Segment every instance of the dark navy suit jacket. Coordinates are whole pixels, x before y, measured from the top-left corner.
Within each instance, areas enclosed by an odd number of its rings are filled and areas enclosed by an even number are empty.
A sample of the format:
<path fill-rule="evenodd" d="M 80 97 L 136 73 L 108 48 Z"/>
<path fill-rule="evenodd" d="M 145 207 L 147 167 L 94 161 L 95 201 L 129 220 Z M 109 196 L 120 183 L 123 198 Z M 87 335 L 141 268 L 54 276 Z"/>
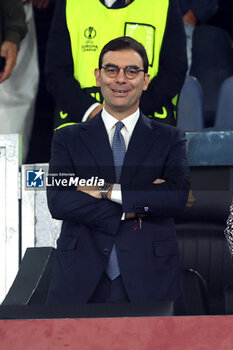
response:
<path fill-rule="evenodd" d="M 109 200 L 97 199 L 75 189 L 57 188 L 48 190 L 48 205 L 53 218 L 63 220 L 61 234 L 58 240 L 55 266 L 52 276 L 48 300 L 51 303 L 81 303 L 89 300 L 105 268 L 114 242 L 115 241 L 122 278 L 131 302 L 138 302 L 169 301 L 178 299 L 182 292 L 179 259 L 179 254 L 174 226 L 172 217 L 182 210 L 186 203 L 189 187 L 189 179 L 185 148 L 185 140 L 183 132 L 175 127 L 164 125 L 141 115 L 134 129 L 125 158 L 120 181 L 122 188 L 122 205 Z M 87 122 L 64 128 L 56 131 L 53 139 L 50 166 L 50 172 L 74 174 L 80 178 L 88 179 L 95 176 L 115 184 L 113 156 L 104 124 L 99 114 L 93 119 Z M 121 221 L 122 212 L 133 212 L 137 214 L 145 214 L 141 228 L 137 226 L 137 221 L 133 220 Z M 157 177 L 167 180 L 162 184 L 152 184 Z"/>

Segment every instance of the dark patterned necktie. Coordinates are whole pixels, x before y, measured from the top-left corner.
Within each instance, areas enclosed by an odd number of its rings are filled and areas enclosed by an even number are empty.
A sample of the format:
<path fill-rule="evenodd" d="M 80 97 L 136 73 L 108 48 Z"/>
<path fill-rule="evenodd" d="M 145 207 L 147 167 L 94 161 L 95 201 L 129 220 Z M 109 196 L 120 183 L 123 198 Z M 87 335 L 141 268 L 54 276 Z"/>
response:
<path fill-rule="evenodd" d="M 125 141 L 124 140 L 122 133 L 121 135 L 121 130 L 124 125 L 121 121 L 116 123 L 116 128 L 114 133 L 112 145 L 112 149 L 114 161 L 116 178 L 116 182 L 119 183 L 122 168 L 126 151 Z M 109 278 L 112 280 L 116 279 L 120 274 L 120 270 L 117 257 L 116 249 L 114 244 L 112 249 L 106 269 L 106 272 Z"/>

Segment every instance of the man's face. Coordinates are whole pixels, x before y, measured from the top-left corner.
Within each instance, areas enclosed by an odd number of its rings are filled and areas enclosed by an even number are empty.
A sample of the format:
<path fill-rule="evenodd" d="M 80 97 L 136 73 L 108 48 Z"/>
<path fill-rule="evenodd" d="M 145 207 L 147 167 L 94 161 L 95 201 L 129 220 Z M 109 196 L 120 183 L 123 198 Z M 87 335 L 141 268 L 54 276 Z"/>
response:
<path fill-rule="evenodd" d="M 144 74 L 144 72 L 139 72 L 135 78 L 129 79 L 125 76 L 123 68 L 119 72 L 114 78 L 108 76 L 103 68 L 95 70 L 96 82 L 97 86 L 101 87 L 101 91 L 105 101 L 105 109 L 112 115 L 121 119 L 125 118 L 136 111 L 139 105 L 141 93 L 147 89 L 149 82 L 149 74 Z M 143 69 L 143 61 L 140 55 L 135 51 L 131 49 L 126 49 L 119 51 L 108 51 L 103 57 L 102 66 L 111 65 L 118 66 L 120 69 L 128 66 L 134 66 Z"/>

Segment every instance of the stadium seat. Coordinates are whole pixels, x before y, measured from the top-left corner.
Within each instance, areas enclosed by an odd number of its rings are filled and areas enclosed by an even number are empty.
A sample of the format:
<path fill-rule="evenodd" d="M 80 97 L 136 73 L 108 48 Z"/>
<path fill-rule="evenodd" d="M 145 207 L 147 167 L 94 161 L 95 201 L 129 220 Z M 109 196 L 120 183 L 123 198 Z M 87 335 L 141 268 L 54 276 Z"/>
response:
<path fill-rule="evenodd" d="M 178 119 L 177 126 L 185 131 L 198 131 L 203 129 L 204 125 L 203 107 L 202 90 L 200 84 L 197 79 L 190 75 L 187 76 L 179 97 L 178 106 Z"/>
<path fill-rule="evenodd" d="M 217 108 L 215 122 L 215 127 L 219 129 L 221 129 L 221 127 L 225 127 L 223 128 L 229 127 L 229 129 L 233 130 L 233 76 L 232 76 L 228 78 L 223 82 L 223 83 L 220 90 L 219 95 Z"/>
<path fill-rule="evenodd" d="M 193 59 L 190 71 L 190 75 L 195 76 L 201 84 L 203 91 L 203 99 L 205 127 L 212 127 L 214 123 L 216 108 L 217 110 L 217 101 L 220 87 L 225 79 L 233 75 L 233 59 L 232 40 L 229 34 L 223 29 L 208 25 L 201 25 L 196 27 L 193 38 Z"/>
<path fill-rule="evenodd" d="M 50 275 L 53 262 L 55 249 L 51 247 L 41 247 L 37 248 L 29 248 L 27 249 L 19 268 L 18 273 L 8 293 L 2 303 L 2 305 L 40 305 L 46 302 L 47 295 L 50 279 Z"/>
<path fill-rule="evenodd" d="M 183 269 L 183 277 L 184 299 L 184 315 L 207 315 L 209 314 L 208 291 L 207 284 L 203 277 L 196 271 L 192 269 Z"/>
<path fill-rule="evenodd" d="M 208 310 L 209 314 L 225 314 L 225 305 L 224 292 L 227 285 L 233 284 L 233 264 L 227 243 L 224 234 L 224 230 L 226 227 L 226 221 L 229 214 L 229 208 L 232 198 L 232 169 L 229 167 L 191 167 L 191 190 L 185 210 L 178 216 L 175 219 L 177 235 L 181 254 L 181 265 L 183 269 L 192 269 L 198 272 L 206 282 L 208 290 L 207 296 L 208 300 L 205 306 Z"/>
<path fill-rule="evenodd" d="M 27 249 L 21 264 L 17 275 L 9 291 L 2 304 L 3 305 L 14 306 L 25 305 L 44 305 L 46 302 L 47 294 L 49 286 L 51 270 L 53 263 L 55 249 L 51 247 L 44 247 L 40 248 L 29 248 Z M 184 289 L 184 303 L 185 315 L 203 315 L 208 314 L 208 307 L 206 283 L 199 273 L 191 269 L 186 269 L 183 271 Z"/>

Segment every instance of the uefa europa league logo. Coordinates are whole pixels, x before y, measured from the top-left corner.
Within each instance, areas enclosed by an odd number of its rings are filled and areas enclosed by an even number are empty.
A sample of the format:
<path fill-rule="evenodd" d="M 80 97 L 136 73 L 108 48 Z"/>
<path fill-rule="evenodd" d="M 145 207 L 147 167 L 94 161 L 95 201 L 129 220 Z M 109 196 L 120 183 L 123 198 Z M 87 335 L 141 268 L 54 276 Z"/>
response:
<path fill-rule="evenodd" d="M 95 31 L 94 27 L 90 27 L 92 26 L 88 27 L 84 32 L 84 36 L 88 39 L 92 39 L 95 38 L 96 34 L 96 29 Z"/>

